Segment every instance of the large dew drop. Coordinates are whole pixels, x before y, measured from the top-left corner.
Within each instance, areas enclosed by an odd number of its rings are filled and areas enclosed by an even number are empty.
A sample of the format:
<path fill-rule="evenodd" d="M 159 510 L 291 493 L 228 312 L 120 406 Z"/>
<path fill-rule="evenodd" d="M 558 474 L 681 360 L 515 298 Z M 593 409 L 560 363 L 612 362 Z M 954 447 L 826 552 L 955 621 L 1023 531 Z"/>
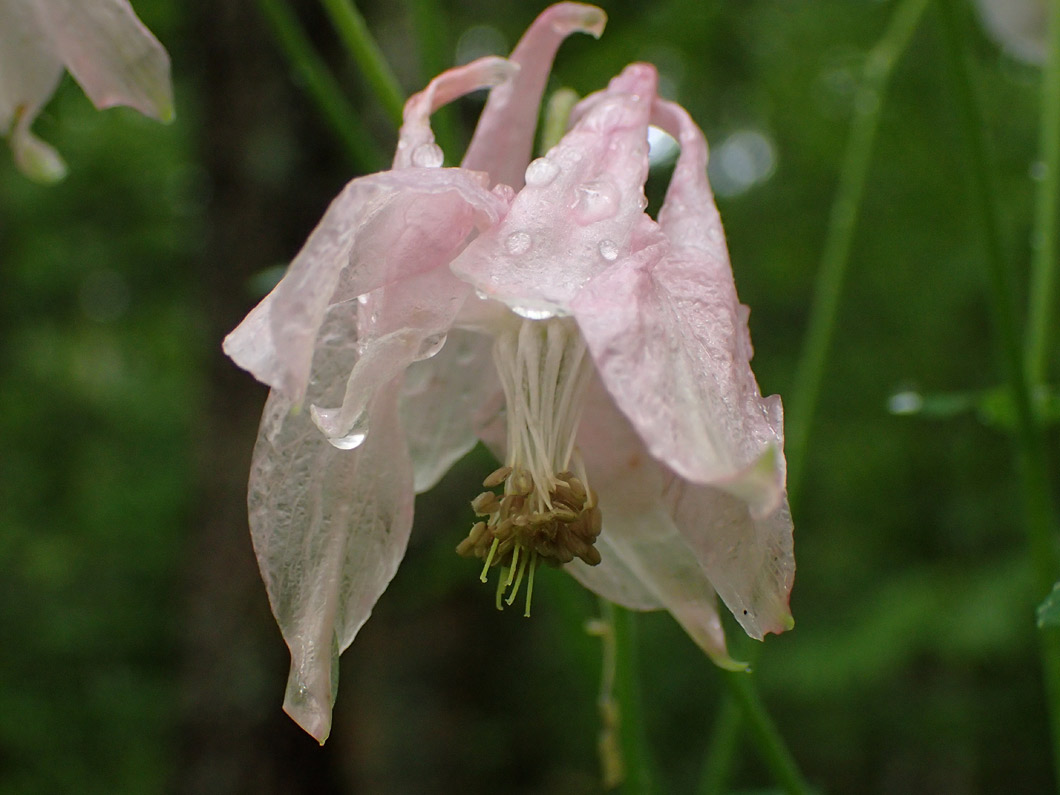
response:
<path fill-rule="evenodd" d="M 619 251 L 617 244 L 613 241 L 609 239 L 605 239 L 599 242 L 598 249 L 602 258 L 610 262 L 614 262 L 618 257 Z"/>
<path fill-rule="evenodd" d="M 545 157 L 541 157 L 531 162 L 525 172 L 525 181 L 527 186 L 534 187 L 542 187 L 551 183 L 559 173 L 559 168 L 551 161 Z"/>
<path fill-rule="evenodd" d="M 314 405 L 310 408 L 312 420 L 325 436 L 331 445 L 340 450 L 351 450 L 360 446 L 366 439 L 368 432 L 368 420 L 367 411 L 362 411 L 347 432 L 342 435 L 334 435 L 334 429 L 342 410 L 341 408 L 329 409 L 322 409 Z"/>
<path fill-rule="evenodd" d="M 438 333 L 426 337 L 422 340 L 414 360 L 419 361 L 433 357 L 441 350 L 446 341 L 446 333 Z"/>
<path fill-rule="evenodd" d="M 531 236 L 526 231 L 518 231 L 510 234 L 505 241 L 505 247 L 508 253 L 516 256 L 524 254 L 531 248 L 532 242 Z"/>
<path fill-rule="evenodd" d="M 417 167 L 432 168 L 436 168 L 442 166 L 444 159 L 444 154 L 439 146 L 434 143 L 426 143 L 418 146 L 412 153 L 412 164 Z"/>
<path fill-rule="evenodd" d="M 616 213 L 618 207 L 619 199 L 617 188 L 609 180 L 599 179 L 577 186 L 577 197 L 573 210 L 574 219 L 580 224 L 587 225 L 610 217 Z"/>

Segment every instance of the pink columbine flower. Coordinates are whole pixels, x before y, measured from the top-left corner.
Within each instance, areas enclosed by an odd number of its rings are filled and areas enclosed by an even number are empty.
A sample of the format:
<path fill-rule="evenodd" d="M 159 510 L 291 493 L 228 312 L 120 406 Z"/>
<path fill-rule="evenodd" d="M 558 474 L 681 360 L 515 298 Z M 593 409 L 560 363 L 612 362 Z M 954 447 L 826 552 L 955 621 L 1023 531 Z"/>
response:
<path fill-rule="evenodd" d="M 27 175 L 42 182 L 53 182 L 65 176 L 66 166 L 56 151 L 31 133 L 31 125 L 58 85 L 64 69 L 68 69 L 98 109 L 124 104 L 158 120 L 169 121 L 174 117 L 168 55 L 160 43 L 139 20 L 127 0 L 4 0 L 0 5 L 0 133 L 10 139 L 16 165 Z"/>
<path fill-rule="evenodd" d="M 606 16 L 596 7 L 564 2 L 544 11 L 507 59 L 486 58 L 442 74 L 409 101 L 392 170 L 353 180 L 334 201 L 281 282 L 225 341 L 225 351 L 271 388 L 253 457 L 248 500 L 253 541 L 272 606 L 293 658 L 284 709 L 321 743 L 329 733 L 339 653 L 348 647 L 398 567 L 412 527 L 413 494 L 428 489 L 481 438 L 503 462 L 471 504 L 479 518 L 457 551 L 480 561 L 482 580 L 496 572 L 498 607 L 522 594 L 527 615 L 538 565 L 560 565 L 599 595 L 636 610 L 667 609 L 716 663 L 733 668 L 716 608 L 717 593 L 753 638 L 791 628 L 788 599 L 793 577 L 792 526 L 785 496 L 781 401 L 761 397 L 749 364 L 748 311 L 738 303 L 721 225 L 706 177 L 707 149 L 703 134 L 681 107 L 657 97 L 655 68 L 635 63 L 576 107 L 568 133 L 545 156 L 530 162 L 538 106 L 553 57 L 562 39 L 575 30 L 600 35 Z M 427 119 L 438 106 L 482 86 L 494 86 L 461 168 L 444 168 Z M 675 136 L 682 150 L 658 221 L 644 213 L 650 123 Z"/>

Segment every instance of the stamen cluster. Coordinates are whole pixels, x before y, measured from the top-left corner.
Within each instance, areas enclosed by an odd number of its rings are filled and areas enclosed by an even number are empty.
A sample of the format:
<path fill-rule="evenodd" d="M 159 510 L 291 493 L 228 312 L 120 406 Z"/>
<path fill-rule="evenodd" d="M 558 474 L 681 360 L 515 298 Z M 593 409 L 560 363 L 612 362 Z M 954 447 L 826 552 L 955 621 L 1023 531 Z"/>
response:
<path fill-rule="evenodd" d="M 601 516 L 595 493 L 569 470 L 554 475 L 544 500 L 539 496 L 544 490 L 537 489 L 529 471 L 506 466 L 495 471 L 482 482 L 486 490 L 505 485 L 502 495 L 490 490 L 482 492 L 471 503 L 476 515 L 486 520 L 475 523 L 468 536 L 456 547 L 459 555 L 485 560 L 480 580 L 486 582 L 489 568 L 501 566 L 497 595 L 497 608 L 502 609 L 505 591 L 512 589 L 505 602 L 511 606 L 529 569 L 525 615 L 529 616 L 534 574 L 540 561 L 556 566 L 571 562 L 576 557 L 591 565 L 597 565 L 602 559 L 594 545 L 601 529 Z"/>

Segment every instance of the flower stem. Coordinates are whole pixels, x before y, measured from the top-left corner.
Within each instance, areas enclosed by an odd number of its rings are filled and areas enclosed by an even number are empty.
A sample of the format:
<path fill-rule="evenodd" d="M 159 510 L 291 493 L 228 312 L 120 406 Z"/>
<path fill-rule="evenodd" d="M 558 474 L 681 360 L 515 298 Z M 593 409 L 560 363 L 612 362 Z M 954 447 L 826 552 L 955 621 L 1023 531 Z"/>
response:
<path fill-rule="evenodd" d="M 1060 258 L 1058 239 L 1060 220 L 1060 3 L 1048 3 L 1051 8 L 1049 27 L 1049 52 L 1042 79 L 1042 102 L 1040 124 L 1040 160 L 1044 173 L 1037 188 L 1031 271 L 1030 310 L 1027 344 L 1027 367 L 1032 389 L 1048 380 L 1049 347 L 1053 330 L 1056 293 L 1056 276 Z"/>
<path fill-rule="evenodd" d="M 381 103 L 393 123 L 399 126 L 402 121 L 405 96 L 393 72 L 367 27 L 363 18 L 351 0 L 320 0 L 348 52 L 362 71 L 371 89 Z"/>
<path fill-rule="evenodd" d="M 787 415 L 786 453 L 788 468 L 788 487 L 791 500 L 795 502 L 803 473 L 810 428 L 817 405 L 826 360 L 833 335 L 850 253 L 885 94 L 895 65 L 911 40 L 926 7 L 928 0 L 903 0 L 897 7 L 884 34 L 869 54 L 865 64 L 861 82 L 855 96 L 853 118 L 814 289 L 808 327 L 796 373 Z"/>
<path fill-rule="evenodd" d="M 723 696 L 711 734 L 699 787 L 699 795 L 722 795 L 726 792 L 733 761 L 738 749 L 742 719 L 740 708 L 733 696 L 726 692 Z"/>
<path fill-rule="evenodd" d="M 260 9 L 276 41 L 323 118 L 344 150 L 351 166 L 362 174 L 385 168 L 387 159 L 361 121 L 358 115 L 343 93 L 336 80 L 314 49 L 285 0 L 258 0 Z"/>
<path fill-rule="evenodd" d="M 952 77 L 953 96 L 962 129 L 966 171 L 970 181 L 973 226 L 980 230 L 987 260 L 990 308 L 1000 348 L 1001 362 L 1016 411 L 1016 443 L 1030 551 L 1035 573 L 1039 600 L 1050 591 L 1060 572 L 1060 560 L 1055 543 L 1056 526 L 1043 435 L 1031 398 L 1031 390 L 1018 332 L 1016 305 L 1002 246 L 996 193 L 989 164 L 987 142 L 977 97 L 973 86 L 965 33 L 966 21 L 961 18 L 957 0 L 937 0 Z M 1040 634 L 1047 706 L 1051 721 L 1054 770 L 1060 785 L 1060 631 L 1046 628 Z"/>
<path fill-rule="evenodd" d="M 611 625 L 614 634 L 615 664 L 615 688 L 620 711 L 620 744 L 625 775 L 623 791 L 640 795 L 650 795 L 656 791 L 651 770 L 651 762 L 643 716 L 643 708 L 639 684 L 635 614 L 628 610 L 601 599 L 601 607 L 605 621 Z"/>
<path fill-rule="evenodd" d="M 769 769 L 777 784 L 790 795 L 809 795 L 812 791 L 803 778 L 781 735 L 767 712 L 755 688 L 751 675 L 745 672 L 720 671 L 730 696 L 740 708 L 746 727 L 763 761 Z"/>

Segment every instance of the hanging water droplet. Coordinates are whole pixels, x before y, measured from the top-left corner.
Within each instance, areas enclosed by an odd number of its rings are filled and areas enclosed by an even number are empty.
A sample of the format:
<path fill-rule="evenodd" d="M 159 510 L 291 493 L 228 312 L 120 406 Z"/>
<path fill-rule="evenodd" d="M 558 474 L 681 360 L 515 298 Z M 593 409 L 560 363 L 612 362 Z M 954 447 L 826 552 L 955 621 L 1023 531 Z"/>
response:
<path fill-rule="evenodd" d="M 528 186 L 535 187 L 541 187 L 547 185 L 553 181 L 559 172 L 559 168 L 551 161 L 545 157 L 541 157 L 536 159 L 530 163 L 525 172 L 525 181 Z"/>
<path fill-rule="evenodd" d="M 411 158 L 413 166 L 428 168 L 436 168 L 441 166 L 444 161 L 444 154 L 439 146 L 432 142 L 419 145 L 413 152 Z"/>
<path fill-rule="evenodd" d="M 510 234 L 505 241 L 506 250 L 513 255 L 521 255 L 527 252 L 531 248 L 532 242 L 531 236 L 526 231 L 518 231 Z"/>
<path fill-rule="evenodd" d="M 415 358 L 416 361 L 427 359 L 436 355 L 444 345 L 446 341 L 446 333 L 437 333 L 424 338 L 421 342 Z"/>
<path fill-rule="evenodd" d="M 613 241 L 609 239 L 604 239 L 599 244 L 599 251 L 601 256 L 607 261 L 612 262 L 618 258 L 619 250 L 617 244 Z"/>
<path fill-rule="evenodd" d="M 543 320 L 552 318 L 558 316 L 557 312 L 551 309 L 539 306 L 517 306 L 513 305 L 511 308 L 513 312 L 521 317 L 532 320 Z"/>
<path fill-rule="evenodd" d="M 314 423 L 325 435 L 331 445 L 338 449 L 349 450 L 359 447 L 366 439 L 368 432 L 368 420 L 367 411 L 362 411 L 345 433 L 341 434 L 336 433 L 336 426 L 341 417 L 342 408 L 324 409 L 312 404 L 310 411 Z"/>
<path fill-rule="evenodd" d="M 618 205 L 618 190 L 609 180 L 601 179 L 582 184 L 576 189 L 577 197 L 573 210 L 575 218 L 579 223 L 587 224 L 599 221 L 614 215 Z"/>

